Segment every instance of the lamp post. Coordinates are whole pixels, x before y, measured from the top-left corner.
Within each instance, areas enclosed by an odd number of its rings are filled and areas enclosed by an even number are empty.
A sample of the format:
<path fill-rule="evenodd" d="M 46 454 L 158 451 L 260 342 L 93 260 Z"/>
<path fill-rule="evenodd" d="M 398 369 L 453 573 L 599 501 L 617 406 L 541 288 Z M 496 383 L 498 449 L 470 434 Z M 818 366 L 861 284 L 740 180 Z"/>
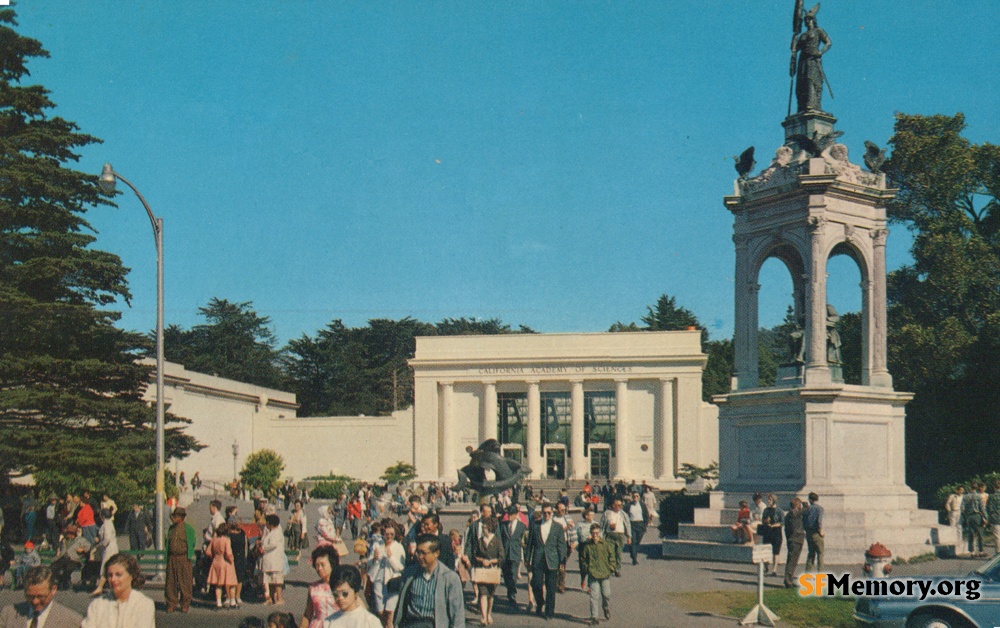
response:
<path fill-rule="evenodd" d="M 109 162 L 103 166 L 98 185 L 108 195 L 114 194 L 117 179 L 125 183 L 137 196 L 148 214 L 154 233 L 157 256 L 157 305 L 156 328 L 156 470 L 155 493 L 155 546 L 158 551 L 164 551 L 164 514 L 165 488 L 164 469 L 165 465 L 164 430 L 165 415 L 164 404 L 164 325 L 163 250 L 163 220 L 154 215 L 145 199 L 133 184 L 114 170 Z"/>
<path fill-rule="evenodd" d="M 237 459 L 239 452 L 239 447 L 238 443 L 235 439 L 232 446 L 233 460 L 233 470 L 234 484 L 236 481 L 238 476 L 237 473 Z"/>

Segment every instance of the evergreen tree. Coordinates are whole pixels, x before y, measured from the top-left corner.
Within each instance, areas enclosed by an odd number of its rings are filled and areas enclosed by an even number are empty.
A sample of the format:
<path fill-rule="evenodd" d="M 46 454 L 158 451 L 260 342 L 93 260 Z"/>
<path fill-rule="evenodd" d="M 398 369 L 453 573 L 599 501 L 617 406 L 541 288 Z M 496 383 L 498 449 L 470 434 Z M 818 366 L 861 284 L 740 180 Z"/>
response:
<path fill-rule="evenodd" d="M 55 107 L 44 86 L 20 84 L 28 76 L 27 61 L 48 56 L 40 42 L 17 34 L 14 10 L 0 9 L 0 339 L 0 483 L 12 476 L 33 474 L 42 491 L 89 490 L 106 491 L 124 504 L 153 494 L 155 469 L 155 412 L 140 398 L 152 371 L 135 361 L 148 342 L 140 335 L 116 328 L 120 313 L 103 309 L 129 297 L 125 269 L 116 255 L 90 248 L 95 239 L 84 215 L 89 207 L 113 205 L 98 191 L 97 176 L 73 170 L 66 164 L 78 160 L 78 149 L 100 141 L 80 132 L 74 123 L 48 113 Z M 167 431 L 167 451 L 176 456 L 183 456 L 198 445 L 175 425 Z"/>
<path fill-rule="evenodd" d="M 164 331 L 165 359 L 182 364 L 190 370 L 266 387 L 279 388 L 284 384 L 280 364 L 280 353 L 276 350 L 277 340 L 270 326 L 270 318 L 255 313 L 251 302 L 234 303 L 224 299 L 212 298 L 206 306 L 198 309 L 207 322 L 186 331 L 176 326 L 169 326 Z"/>

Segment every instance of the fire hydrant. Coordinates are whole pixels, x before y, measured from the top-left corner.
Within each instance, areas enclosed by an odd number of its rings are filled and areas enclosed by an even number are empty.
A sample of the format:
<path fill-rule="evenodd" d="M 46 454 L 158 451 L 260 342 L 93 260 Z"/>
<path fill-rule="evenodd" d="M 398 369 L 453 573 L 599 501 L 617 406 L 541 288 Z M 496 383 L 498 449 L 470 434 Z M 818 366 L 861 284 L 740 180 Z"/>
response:
<path fill-rule="evenodd" d="M 892 570 L 892 552 L 880 543 L 876 542 L 865 552 L 865 559 L 864 572 L 866 577 L 875 578 L 881 578 L 889 576 Z"/>

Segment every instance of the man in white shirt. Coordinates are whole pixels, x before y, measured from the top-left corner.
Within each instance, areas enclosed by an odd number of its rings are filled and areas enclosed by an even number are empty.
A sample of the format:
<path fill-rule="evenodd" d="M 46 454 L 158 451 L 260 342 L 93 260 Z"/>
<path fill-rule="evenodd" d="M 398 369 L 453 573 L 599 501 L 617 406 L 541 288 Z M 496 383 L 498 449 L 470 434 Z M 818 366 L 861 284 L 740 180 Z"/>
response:
<path fill-rule="evenodd" d="M 955 528 L 957 541 L 956 546 L 956 555 L 960 553 L 959 550 L 963 544 L 963 534 L 961 514 L 961 509 L 964 491 L 964 487 L 959 486 L 949 496 L 946 503 L 946 508 L 949 518 L 949 523 Z"/>
<path fill-rule="evenodd" d="M 560 565 L 564 564 L 568 553 L 565 532 L 561 525 L 553 520 L 553 507 L 551 503 L 543 503 L 542 508 L 543 521 L 532 527 L 526 549 L 526 562 L 530 567 L 531 575 L 531 585 L 537 606 L 536 613 L 548 619 L 553 617 Z"/>
<path fill-rule="evenodd" d="M 566 567 L 569 555 L 571 554 L 576 546 L 576 536 L 573 518 L 567 515 L 567 507 L 565 503 L 561 502 L 556 504 L 556 508 L 553 520 L 558 523 L 563 527 L 566 536 L 567 546 L 567 556 L 560 565 L 558 583 L 558 589 L 559 593 L 565 593 L 566 587 L 565 588 Z"/>
<path fill-rule="evenodd" d="M 651 521 L 649 512 L 644 502 L 642 501 L 638 492 L 633 492 L 631 495 L 631 500 L 625 511 L 628 517 L 631 537 L 629 544 L 632 561 L 633 566 L 637 564 L 638 547 L 641 543 L 642 538 L 646 531 L 648 525 Z"/>
<path fill-rule="evenodd" d="M 628 516 L 622 511 L 622 500 L 618 497 L 614 497 L 611 504 L 611 508 L 603 513 L 601 523 L 603 536 L 609 540 L 615 547 L 615 560 L 614 571 L 616 578 L 621 576 L 621 556 L 624 545 L 631 542 L 631 528 Z"/>

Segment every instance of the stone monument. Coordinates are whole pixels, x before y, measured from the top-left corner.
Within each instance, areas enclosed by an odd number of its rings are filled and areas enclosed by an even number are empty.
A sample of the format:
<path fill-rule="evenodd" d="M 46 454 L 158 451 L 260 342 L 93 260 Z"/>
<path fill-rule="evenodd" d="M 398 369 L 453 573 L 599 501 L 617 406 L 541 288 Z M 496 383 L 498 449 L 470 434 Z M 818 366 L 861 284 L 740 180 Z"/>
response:
<path fill-rule="evenodd" d="M 883 542 L 902 558 L 933 551 L 936 544 L 956 542 L 949 527 L 937 528 L 937 512 L 917 510 L 917 495 L 905 484 L 905 405 L 913 395 L 895 391 L 887 367 L 886 303 L 886 204 L 895 196 L 883 173 L 864 170 L 850 161 L 847 146 L 836 142 L 842 133 L 833 129 L 837 118 L 819 108 L 818 90 L 826 80 L 814 49 L 800 41 L 815 29 L 815 9 L 804 17 L 811 30 L 793 38 L 793 56 L 798 49 L 799 111 L 783 120 L 784 139 L 770 164 L 754 177 L 742 173 L 724 204 L 733 215 L 736 256 L 735 305 L 735 371 L 731 392 L 712 399 L 719 407 L 719 485 L 711 495 L 711 508 L 696 512 L 695 525 L 682 525 L 678 541 L 665 542 L 664 555 L 749 562 L 749 547 L 711 548 L 711 542 L 727 542 L 738 502 L 756 492 L 775 492 L 786 512 L 791 497 L 817 492 L 825 509 L 826 563 L 833 564 L 858 563 L 872 543 Z M 762 264 L 772 257 L 784 263 L 792 277 L 794 314 L 800 326 L 789 337 L 790 361 L 780 367 L 776 385 L 762 388 L 758 375 L 758 277 Z M 841 374 L 837 311 L 827 302 L 827 263 L 835 255 L 846 255 L 856 263 L 861 275 L 861 385 L 845 384 Z M 823 31 L 810 37 L 828 44 L 830 40 Z"/>

